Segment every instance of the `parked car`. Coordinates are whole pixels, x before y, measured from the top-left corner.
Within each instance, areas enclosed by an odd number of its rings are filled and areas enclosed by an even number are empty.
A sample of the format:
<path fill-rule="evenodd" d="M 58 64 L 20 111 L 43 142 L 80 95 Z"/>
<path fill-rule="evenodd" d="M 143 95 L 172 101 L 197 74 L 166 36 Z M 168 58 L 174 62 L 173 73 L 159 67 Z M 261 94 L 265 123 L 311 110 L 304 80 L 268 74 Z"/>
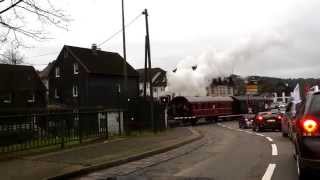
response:
<path fill-rule="evenodd" d="M 248 128 L 252 128 L 252 123 L 255 117 L 255 114 L 246 114 L 242 116 L 239 120 L 239 128 L 243 129 Z"/>
<path fill-rule="evenodd" d="M 276 111 L 269 111 L 267 112 L 259 112 L 255 117 L 252 124 L 253 131 L 259 131 L 257 132 L 263 131 L 267 129 L 274 130 L 281 130 L 281 122 L 282 116 L 280 112 Z"/>
<path fill-rule="evenodd" d="M 300 180 L 304 179 L 308 179 L 308 176 L 314 172 L 319 172 L 320 168 L 320 107 L 320 91 L 316 92 L 312 92 L 307 94 L 305 101 L 302 102 L 295 118 L 295 123 L 293 127 L 293 140 L 295 148 L 295 154 L 298 174 Z"/>
<path fill-rule="evenodd" d="M 290 102 L 287 107 L 282 119 L 281 123 L 281 127 L 282 135 L 285 137 L 289 137 L 291 140 L 292 136 L 292 132 L 294 119 L 297 109 L 299 105 L 292 102 Z"/>

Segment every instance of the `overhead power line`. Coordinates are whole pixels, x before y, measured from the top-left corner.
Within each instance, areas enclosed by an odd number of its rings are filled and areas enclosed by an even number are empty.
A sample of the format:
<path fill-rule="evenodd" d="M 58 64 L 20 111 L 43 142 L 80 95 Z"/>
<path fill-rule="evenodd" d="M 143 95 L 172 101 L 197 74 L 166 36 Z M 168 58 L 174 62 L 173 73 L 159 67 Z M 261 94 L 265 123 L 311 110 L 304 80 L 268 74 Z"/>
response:
<path fill-rule="evenodd" d="M 120 29 L 120 30 L 111 35 L 111 36 L 99 44 L 97 45 L 100 46 L 101 46 L 109 41 L 122 32 L 122 29 Z M 38 56 L 23 57 L 26 59 L 36 58 L 45 56 L 54 55 L 60 52 L 58 51 L 54 52 L 48 53 L 37 55 Z M 126 23 L 125 27 L 128 27 L 137 21 L 142 15 L 140 12 L 139 15 L 138 15 L 134 18 L 127 24 Z M 32 64 L 35 65 L 44 65 L 42 64 Z"/>
<path fill-rule="evenodd" d="M 111 35 L 111 36 L 102 42 L 103 43 L 98 44 L 98 46 L 101 46 L 106 43 L 112 39 L 120 33 L 122 32 L 122 29 L 120 29 L 120 30 Z M 140 12 L 139 15 L 138 15 L 132 20 L 127 24 L 126 23 L 125 27 L 129 27 L 131 25 L 139 19 L 140 16 L 141 18 L 142 14 Z"/>
<path fill-rule="evenodd" d="M 59 53 L 59 51 L 55 51 L 57 52 L 54 52 L 42 54 L 35 56 L 25 57 L 25 59 L 37 58 L 40 57 L 52 55 Z"/>

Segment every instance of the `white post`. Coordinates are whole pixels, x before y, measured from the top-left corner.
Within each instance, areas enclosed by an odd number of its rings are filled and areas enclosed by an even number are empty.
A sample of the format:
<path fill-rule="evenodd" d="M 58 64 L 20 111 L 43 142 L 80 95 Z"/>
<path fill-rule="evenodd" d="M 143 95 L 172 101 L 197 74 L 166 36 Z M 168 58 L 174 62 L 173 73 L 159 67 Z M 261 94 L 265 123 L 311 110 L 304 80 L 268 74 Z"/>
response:
<path fill-rule="evenodd" d="M 273 102 L 276 103 L 277 101 L 277 93 L 274 93 L 274 97 Z"/>
<path fill-rule="evenodd" d="M 165 109 L 165 113 L 164 111 L 165 115 L 165 127 L 167 130 L 168 126 L 168 121 L 167 110 L 167 106 Z"/>

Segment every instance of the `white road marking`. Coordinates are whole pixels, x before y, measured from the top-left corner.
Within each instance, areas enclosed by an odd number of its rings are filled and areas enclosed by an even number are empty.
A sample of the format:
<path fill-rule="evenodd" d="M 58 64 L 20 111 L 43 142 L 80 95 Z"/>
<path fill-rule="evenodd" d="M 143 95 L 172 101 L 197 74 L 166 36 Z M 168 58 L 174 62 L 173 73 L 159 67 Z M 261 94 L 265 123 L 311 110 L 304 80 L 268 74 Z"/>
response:
<path fill-rule="evenodd" d="M 249 131 L 244 131 L 249 134 L 255 134 Z"/>
<path fill-rule="evenodd" d="M 271 142 L 273 142 L 273 139 L 269 137 L 267 137 L 265 138 Z"/>
<path fill-rule="evenodd" d="M 272 148 L 272 154 L 273 156 L 277 156 L 278 154 L 278 152 L 276 144 L 271 144 Z"/>
<path fill-rule="evenodd" d="M 266 137 L 264 135 L 259 133 L 256 133 L 254 134 L 262 137 Z"/>
<path fill-rule="evenodd" d="M 271 180 L 275 169 L 276 168 L 276 164 L 269 164 L 265 173 L 263 177 L 262 176 L 262 180 Z M 217 124 L 219 125 L 226 128 L 233 130 L 236 130 L 241 132 L 245 132 L 249 134 L 257 135 L 258 136 L 265 137 L 268 141 L 273 142 L 273 139 L 269 137 L 267 137 L 264 135 L 260 133 L 256 133 L 239 129 L 229 127 L 222 124 Z M 278 156 L 278 150 L 276 144 L 271 144 L 272 150 L 272 156 Z"/>
<path fill-rule="evenodd" d="M 275 169 L 276 168 L 276 164 L 269 164 L 265 173 L 263 177 L 262 176 L 262 180 L 271 180 L 272 177 Z"/>

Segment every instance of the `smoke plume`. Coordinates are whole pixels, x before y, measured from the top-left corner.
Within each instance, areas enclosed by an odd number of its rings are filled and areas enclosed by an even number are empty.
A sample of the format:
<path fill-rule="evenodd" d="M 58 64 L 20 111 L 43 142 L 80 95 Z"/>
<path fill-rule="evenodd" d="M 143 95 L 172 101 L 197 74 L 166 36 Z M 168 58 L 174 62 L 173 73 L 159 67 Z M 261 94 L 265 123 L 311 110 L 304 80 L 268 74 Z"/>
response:
<path fill-rule="evenodd" d="M 169 93 L 174 93 L 175 95 L 192 96 L 205 96 L 207 93 L 207 87 L 211 84 L 212 79 L 220 77 L 223 78 L 228 77 L 232 72 L 234 67 L 239 63 L 245 63 L 250 60 L 253 60 L 255 56 L 259 55 L 267 50 L 277 46 L 285 46 L 286 39 L 284 35 L 274 32 L 270 33 L 266 33 L 252 34 L 252 35 L 239 41 L 236 45 L 233 45 L 230 49 L 222 51 L 210 50 L 203 53 L 196 57 L 186 57 L 177 64 L 175 72 L 167 72 L 168 84 L 166 91 Z"/>

